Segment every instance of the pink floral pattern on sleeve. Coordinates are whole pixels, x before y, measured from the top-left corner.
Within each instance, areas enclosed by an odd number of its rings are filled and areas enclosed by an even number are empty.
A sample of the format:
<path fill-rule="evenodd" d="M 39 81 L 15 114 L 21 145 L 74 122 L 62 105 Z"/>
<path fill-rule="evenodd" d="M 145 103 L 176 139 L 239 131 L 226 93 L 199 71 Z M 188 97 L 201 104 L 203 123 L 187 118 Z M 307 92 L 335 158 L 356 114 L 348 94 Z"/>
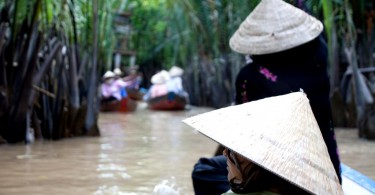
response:
<path fill-rule="evenodd" d="M 270 72 L 268 69 L 261 66 L 259 72 L 265 76 L 266 78 L 267 79 L 273 81 L 271 82 L 276 82 L 277 80 L 277 76 Z"/>

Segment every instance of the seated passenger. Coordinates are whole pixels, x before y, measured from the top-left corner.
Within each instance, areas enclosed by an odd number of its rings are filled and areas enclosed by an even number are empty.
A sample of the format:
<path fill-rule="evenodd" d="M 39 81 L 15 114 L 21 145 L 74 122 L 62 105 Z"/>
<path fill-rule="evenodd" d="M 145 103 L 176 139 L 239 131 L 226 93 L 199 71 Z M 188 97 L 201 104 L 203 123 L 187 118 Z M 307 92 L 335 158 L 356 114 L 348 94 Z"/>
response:
<path fill-rule="evenodd" d="M 140 75 L 138 75 L 137 70 L 133 69 L 131 71 L 130 69 L 130 74 L 125 77 L 124 76 L 124 80 L 126 83 L 126 87 L 129 88 L 138 90 L 142 80 L 141 79 Z"/>
<path fill-rule="evenodd" d="M 127 97 L 126 91 L 125 88 L 125 82 L 120 78 L 116 78 L 116 75 L 111 71 L 107 71 L 103 76 L 103 82 L 101 86 L 102 103 L 116 100 L 120 100 L 123 98 Z"/>
<path fill-rule="evenodd" d="M 160 72 L 152 76 L 151 81 L 152 84 L 150 88 L 143 98 L 145 102 L 153 98 L 166 95 L 167 93 L 168 95 L 168 90 L 166 84 L 166 79 L 164 74 Z"/>
<path fill-rule="evenodd" d="M 182 80 L 181 75 L 182 77 L 184 70 L 176 66 L 174 66 L 169 70 L 170 80 L 167 81 L 167 85 L 168 89 L 169 92 L 173 92 L 177 94 L 182 94 L 184 91 L 182 83 Z"/>
<path fill-rule="evenodd" d="M 115 76 L 118 78 L 122 78 L 123 74 L 120 68 L 115 68 L 113 72 L 114 72 Z"/>
<path fill-rule="evenodd" d="M 185 71 L 181 68 L 176 66 L 174 66 L 169 70 L 170 80 L 167 81 L 167 87 L 169 92 L 172 92 L 186 99 L 187 104 L 189 104 L 189 95 L 184 89 L 182 80 L 182 76 L 184 72 Z"/>

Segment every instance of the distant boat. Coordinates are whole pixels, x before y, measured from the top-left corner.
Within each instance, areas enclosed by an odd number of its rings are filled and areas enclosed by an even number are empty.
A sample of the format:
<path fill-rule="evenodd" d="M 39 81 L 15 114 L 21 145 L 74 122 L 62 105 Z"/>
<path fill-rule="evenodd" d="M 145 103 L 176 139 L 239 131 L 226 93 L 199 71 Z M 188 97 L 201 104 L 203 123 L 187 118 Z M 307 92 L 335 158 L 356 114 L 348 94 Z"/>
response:
<path fill-rule="evenodd" d="M 131 100 L 133 99 L 126 97 L 128 98 L 123 98 L 122 100 L 118 101 L 113 101 L 101 103 L 100 111 L 103 112 L 132 112 L 136 110 L 137 106 L 137 102 L 135 100 Z"/>
<path fill-rule="evenodd" d="M 172 92 L 170 92 L 166 95 L 157 97 L 151 99 L 147 101 L 148 107 L 149 109 L 154 110 L 184 110 L 187 102 L 185 97 L 178 95 Z"/>

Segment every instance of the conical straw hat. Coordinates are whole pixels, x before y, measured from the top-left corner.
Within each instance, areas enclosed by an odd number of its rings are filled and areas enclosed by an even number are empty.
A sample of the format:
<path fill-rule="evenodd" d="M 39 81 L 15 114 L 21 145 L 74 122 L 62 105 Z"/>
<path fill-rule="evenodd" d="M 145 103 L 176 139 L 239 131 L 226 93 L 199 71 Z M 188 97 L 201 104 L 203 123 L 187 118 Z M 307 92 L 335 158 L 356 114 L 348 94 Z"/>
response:
<path fill-rule="evenodd" d="M 277 175 L 295 185 L 305 190 L 314 194 L 343 194 L 343 192 L 329 155 L 318 125 L 310 106 L 309 101 L 303 92 L 295 92 L 289 94 L 267 98 L 243 104 L 220 109 L 185 119 L 183 122 L 193 127 L 203 134 L 247 158 L 253 162 Z"/>
<path fill-rule="evenodd" d="M 114 72 L 115 75 L 120 76 L 122 75 L 122 72 L 120 68 L 115 68 L 113 72 Z"/>
<path fill-rule="evenodd" d="M 300 9 L 297 8 L 281 0 L 262 0 L 243 22 L 231 38 L 229 42 L 231 49 L 239 53 L 257 55 L 273 53 L 286 50 L 301 45 L 310 41 L 317 37 L 323 31 L 323 26 L 321 22 Z"/>
<path fill-rule="evenodd" d="M 103 75 L 103 79 L 111 78 L 115 77 L 115 73 L 114 73 L 111 71 L 105 71 L 107 72 Z"/>
<path fill-rule="evenodd" d="M 168 71 L 166 70 L 162 70 L 158 73 L 162 75 L 160 76 L 163 76 L 164 80 L 166 81 L 170 80 L 171 77 Z"/>
<path fill-rule="evenodd" d="M 183 75 L 184 71 L 183 69 L 177 66 L 172 66 L 170 70 L 169 71 L 170 76 L 173 77 L 178 77 Z"/>
<path fill-rule="evenodd" d="M 151 83 L 156 85 L 159 84 L 164 84 L 166 81 L 165 77 L 163 76 L 161 72 L 160 72 L 158 73 L 157 73 L 151 77 Z"/>

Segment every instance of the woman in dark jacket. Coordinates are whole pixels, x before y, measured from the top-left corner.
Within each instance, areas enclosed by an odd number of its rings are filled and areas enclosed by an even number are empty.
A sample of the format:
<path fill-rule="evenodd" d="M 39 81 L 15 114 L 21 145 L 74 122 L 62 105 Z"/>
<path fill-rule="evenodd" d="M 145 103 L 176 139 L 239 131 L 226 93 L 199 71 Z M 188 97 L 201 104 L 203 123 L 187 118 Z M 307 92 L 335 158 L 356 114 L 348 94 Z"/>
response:
<path fill-rule="evenodd" d="M 235 100 L 236 104 L 240 104 L 268 97 L 285 94 L 298 91 L 301 89 L 306 93 L 310 101 L 311 106 L 320 128 L 331 158 L 333 164 L 340 179 L 340 163 L 337 148 L 332 120 L 329 93 L 329 78 L 327 72 L 327 49 L 323 40 L 319 37 L 312 41 L 292 49 L 276 53 L 264 55 L 256 55 L 252 56 L 253 62 L 242 68 L 237 77 L 236 82 L 236 95 Z"/>
<path fill-rule="evenodd" d="M 237 76 L 235 85 L 236 89 L 235 103 L 239 104 L 264 98 L 302 90 L 306 93 L 326 144 L 332 162 L 341 183 L 339 155 L 332 122 L 331 109 L 329 95 L 330 88 L 327 70 L 327 47 L 321 36 L 323 29 L 321 22 L 299 9 L 281 0 L 262 0 L 231 38 L 230 45 L 234 51 L 247 55 L 251 54 L 252 62 L 243 67 Z M 196 195 L 205 194 L 220 194 L 231 188 L 226 178 L 227 172 L 225 158 L 221 155 L 210 158 L 201 158 L 196 164 L 192 173 L 193 184 Z"/>

